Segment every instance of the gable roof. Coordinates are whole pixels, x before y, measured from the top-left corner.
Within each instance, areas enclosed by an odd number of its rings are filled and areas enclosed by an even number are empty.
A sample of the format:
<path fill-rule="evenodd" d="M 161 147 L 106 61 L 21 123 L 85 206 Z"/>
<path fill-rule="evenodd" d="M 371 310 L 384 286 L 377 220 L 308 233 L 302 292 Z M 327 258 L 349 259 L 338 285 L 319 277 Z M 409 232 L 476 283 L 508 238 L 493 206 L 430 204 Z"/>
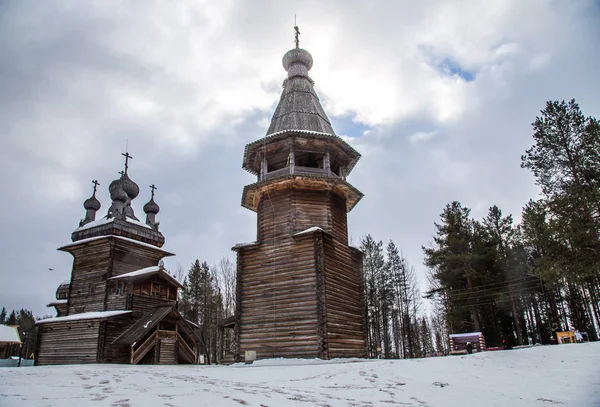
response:
<path fill-rule="evenodd" d="M 16 327 L 4 325 L 0 325 L 0 343 L 21 343 L 20 337 L 18 331 Z"/>
<path fill-rule="evenodd" d="M 172 284 L 180 288 L 183 288 L 183 285 L 176 279 L 168 273 L 165 269 L 158 266 L 153 266 L 127 273 L 113 277 L 109 278 L 109 280 L 120 279 L 129 279 L 133 280 L 138 279 L 143 279 L 156 274 L 170 282 Z"/>

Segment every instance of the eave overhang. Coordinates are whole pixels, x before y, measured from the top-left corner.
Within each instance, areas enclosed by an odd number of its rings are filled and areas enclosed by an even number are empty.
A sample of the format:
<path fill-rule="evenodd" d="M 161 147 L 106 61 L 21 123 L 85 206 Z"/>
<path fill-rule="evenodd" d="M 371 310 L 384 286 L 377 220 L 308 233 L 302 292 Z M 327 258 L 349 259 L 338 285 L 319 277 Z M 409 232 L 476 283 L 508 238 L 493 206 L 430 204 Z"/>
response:
<path fill-rule="evenodd" d="M 242 168 L 247 171 L 258 176 L 258 167 L 254 165 L 257 155 L 264 147 L 286 139 L 290 139 L 292 143 L 296 143 L 303 139 L 310 140 L 321 140 L 327 143 L 330 143 L 341 150 L 348 159 L 348 163 L 346 166 L 346 174 L 350 173 L 360 158 L 361 156 L 354 148 L 340 137 L 334 134 L 325 133 L 303 130 L 285 130 L 268 135 L 260 139 L 246 145 L 243 158 Z"/>
<path fill-rule="evenodd" d="M 295 189 L 326 190 L 331 191 L 346 198 L 346 209 L 349 213 L 363 196 L 363 193 L 341 178 L 336 178 L 329 176 L 316 174 L 311 176 L 305 175 L 283 175 L 279 177 L 259 182 L 245 186 L 242 195 L 242 206 L 256 212 L 262 195 L 268 192 L 281 189 Z"/>

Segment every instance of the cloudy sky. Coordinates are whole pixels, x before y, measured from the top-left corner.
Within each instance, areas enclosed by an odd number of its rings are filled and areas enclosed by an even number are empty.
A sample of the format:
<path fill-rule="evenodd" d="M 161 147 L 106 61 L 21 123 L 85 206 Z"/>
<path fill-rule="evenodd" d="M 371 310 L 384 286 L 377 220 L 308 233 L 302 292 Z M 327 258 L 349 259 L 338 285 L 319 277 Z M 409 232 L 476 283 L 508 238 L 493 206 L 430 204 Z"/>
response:
<path fill-rule="evenodd" d="M 530 173 L 520 168 L 520 155 L 532 144 L 531 124 L 547 100 L 577 99 L 585 114 L 600 117 L 600 3 L 596 1 L 509 0 L 505 1 L 231 1 L 16 1 L 0 1 L 0 182 L 1 258 L 0 306 L 31 309 L 39 316 L 53 312 L 44 305 L 54 298 L 56 286 L 71 275 L 72 257 L 55 249 L 68 242 L 84 213 L 82 203 L 91 193 L 91 180 L 99 179 L 100 216 L 104 216 L 110 204 L 107 186 L 120 172 L 126 141 L 133 156 L 129 174 L 143 189 L 133 206 L 139 218 L 153 182 L 158 186 L 156 201 L 162 207 L 158 217 L 167 241 L 165 248 L 178 254 L 166 262 L 171 269 L 187 268 L 196 257 L 213 265 L 224 255 L 233 259 L 232 245 L 256 239 L 256 215 L 240 206 L 242 187 L 255 179 L 240 167 L 246 143 L 264 136 L 278 99 L 285 74 L 280 59 L 293 45 L 293 14 L 298 15 L 302 47 L 310 51 L 315 61 L 310 75 L 337 133 L 345 137 L 364 155 L 348 180 L 366 195 L 349 215 L 350 237 L 355 245 L 368 232 L 378 240 L 393 240 L 423 277 L 421 246 L 430 244 L 434 223 L 447 202 L 459 199 L 479 219 L 493 203 L 518 218 L 522 206 L 538 192 Z"/>

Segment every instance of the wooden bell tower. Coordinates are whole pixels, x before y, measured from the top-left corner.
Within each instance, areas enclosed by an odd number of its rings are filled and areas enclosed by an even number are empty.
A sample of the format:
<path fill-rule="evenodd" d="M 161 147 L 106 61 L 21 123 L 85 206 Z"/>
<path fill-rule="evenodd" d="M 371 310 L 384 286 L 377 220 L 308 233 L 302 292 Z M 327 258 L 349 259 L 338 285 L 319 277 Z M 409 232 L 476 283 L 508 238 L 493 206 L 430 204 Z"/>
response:
<path fill-rule="evenodd" d="M 282 357 L 317 357 L 326 359 L 338 357 L 366 357 L 365 311 L 363 293 L 362 252 L 348 245 L 347 214 L 362 197 L 362 193 L 345 180 L 361 155 L 336 135 L 319 101 L 308 73 L 312 66 L 312 55 L 299 47 L 296 36 L 296 47 L 283 56 L 283 66 L 289 74 L 283 85 L 283 92 L 265 137 L 246 146 L 242 167 L 257 176 L 257 182 L 244 187 L 241 205 L 258 213 L 257 240 L 251 243 L 239 244 L 233 247 L 237 254 L 237 296 L 235 330 L 236 360 L 243 360 L 245 351 L 256 351 L 257 358 Z"/>

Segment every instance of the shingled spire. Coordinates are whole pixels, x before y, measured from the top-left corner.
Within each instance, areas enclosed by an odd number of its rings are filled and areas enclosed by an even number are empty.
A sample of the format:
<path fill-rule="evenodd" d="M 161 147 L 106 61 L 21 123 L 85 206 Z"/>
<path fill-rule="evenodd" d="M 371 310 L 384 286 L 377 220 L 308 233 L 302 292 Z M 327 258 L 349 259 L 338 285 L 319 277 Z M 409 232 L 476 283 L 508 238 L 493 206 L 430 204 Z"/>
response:
<path fill-rule="evenodd" d="M 313 86 L 314 82 L 308 75 L 308 71 L 312 68 L 313 58 L 309 52 L 299 47 L 297 37 L 299 30 L 296 34 L 296 48 L 292 49 L 285 54 L 282 61 L 284 69 L 289 73 L 283 84 L 284 89 L 268 130 L 267 135 L 287 130 L 300 130 L 335 135 L 334 131 L 328 118 L 321 105 Z"/>

